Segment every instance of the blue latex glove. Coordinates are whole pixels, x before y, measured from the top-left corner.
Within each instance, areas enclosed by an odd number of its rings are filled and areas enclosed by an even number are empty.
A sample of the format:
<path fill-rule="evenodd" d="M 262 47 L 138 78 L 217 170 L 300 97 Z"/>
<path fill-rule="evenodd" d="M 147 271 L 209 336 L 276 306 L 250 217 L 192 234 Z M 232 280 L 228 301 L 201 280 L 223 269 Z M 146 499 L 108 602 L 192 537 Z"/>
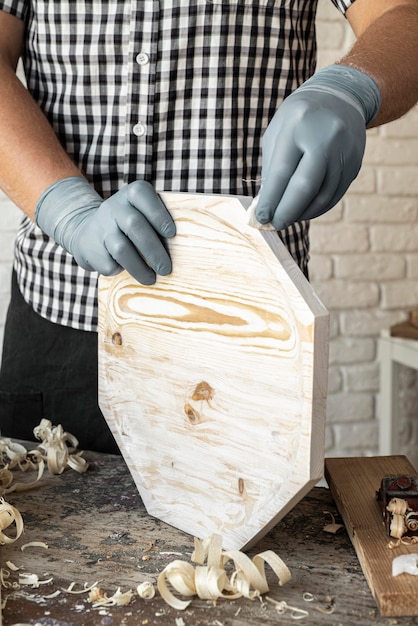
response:
<path fill-rule="evenodd" d="M 263 138 L 262 182 L 255 213 L 257 221 L 263 224 L 271 223 L 278 231 L 297 221 L 315 218 L 332 208 L 342 197 L 360 170 L 365 147 L 367 125 L 377 116 L 381 103 L 381 95 L 376 83 L 366 74 L 347 66 L 335 65 L 324 68 L 304 83 L 283 102 L 272 119 Z"/>
<path fill-rule="evenodd" d="M 160 238 L 169 238 L 175 236 L 175 225 L 167 209 L 150 184 L 144 181 L 136 181 L 126 186 L 105 201 L 100 197 L 85 179 L 78 177 L 71 177 L 59 181 L 48 188 L 38 201 L 35 213 L 35 221 L 41 229 L 73 256 L 78 265 L 87 270 L 96 271 L 105 275 L 114 275 L 125 269 L 142 284 L 154 284 L 157 274 L 166 275 L 172 271 L 171 259 Z"/>

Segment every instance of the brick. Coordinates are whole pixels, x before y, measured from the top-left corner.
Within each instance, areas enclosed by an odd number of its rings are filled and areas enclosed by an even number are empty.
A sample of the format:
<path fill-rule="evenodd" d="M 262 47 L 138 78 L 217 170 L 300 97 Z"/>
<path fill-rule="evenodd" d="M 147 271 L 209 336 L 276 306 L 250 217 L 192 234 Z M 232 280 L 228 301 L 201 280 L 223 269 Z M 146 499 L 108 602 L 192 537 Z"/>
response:
<path fill-rule="evenodd" d="M 371 226 L 370 231 L 370 236 L 371 250 L 376 251 L 401 252 L 418 252 L 418 224 L 399 224 L 395 227 L 392 225 L 381 225 Z"/>
<path fill-rule="evenodd" d="M 377 189 L 376 173 L 374 169 L 370 167 L 362 167 L 356 179 L 354 180 L 349 188 L 348 193 L 367 194 L 371 193 L 375 193 Z"/>
<path fill-rule="evenodd" d="M 363 163 L 370 165 L 394 165 L 398 166 L 409 165 L 415 165 L 417 161 L 418 147 L 418 138 L 392 138 L 375 135 L 368 137 Z"/>
<path fill-rule="evenodd" d="M 319 224 L 335 222 L 340 222 L 343 218 L 343 203 L 344 202 L 340 201 L 331 209 L 322 215 L 315 219 L 315 221 L 311 224 Z"/>
<path fill-rule="evenodd" d="M 379 431 L 379 425 L 377 420 L 362 424 L 355 423 L 348 425 L 339 425 L 334 426 L 334 435 L 336 448 L 343 452 L 348 451 L 361 450 L 364 454 L 371 455 L 375 453 L 378 445 Z"/>
<path fill-rule="evenodd" d="M 384 311 L 377 309 L 373 309 L 369 311 L 347 311 L 341 312 L 340 316 L 341 334 L 353 336 L 364 336 L 379 335 L 381 330 L 388 329 L 393 325 L 402 321 L 405 319 L 405 313 L 400 311 L 390 312 Z"/>
<path fill-rule="evenodd" d="M 320 280 L 325 280 L 331 278 L 333 275 L 333 262 L 331 257 L 324 255 L 317 254 L 313 254 L 309 262 L 309 273 L 311 281 Z"/>
<path fill-rule="evenodd" d="M 369 249 L 369 239 L 368 228 L 363 225 L 341 223 L 341 224 L 321 224 L 317 221 L 312 221 L 310 238 L 311 244 L 311 253 L 323 253 L 364 252 Z"/>
<path fill-rule="evenodd" d="M 379 303 L 379 289 L 378 285 L 371 282 L 352 282 L 340 279 L 332 279 L 332 280 L 321 282 L 312 282 L 317 295 L 328 309 L 347 309 L 376 307 Z"/>
<path fill-rule="evenodd" d="M 366 254 L 357 255 L 338 255 L 334 257 L 334 274 L 335 278 L 347 278 L 351 280 L 387 280 L 401 278 L 405 278 L 406 274 L 406 260 L 400 254 Z"/>
<path fill-rule="evenodd" d="M 366 362 L 370 362 L 374 360 L 376 355 L 376 341 L 372 338 L 359 337 L 355 338 L 343 336 L 330 340 L 329 355 L 329 363 L 341 365 Z"/>
<path fill-rule="evenodd" d="M 327 405 L 327 422 L 334 424 L 339 424 L 349 422 L 350 426 L 354 426 L 356 422 L 365 422 L 373 418 L 374 410 L 373 394 L 363 393 L 347 393 L 342 393 L 332 394 L 328 396 Z"/>
<path fill-rule="evenodd" d="M 418 277 L 418 254 L 411 254 L 413 255 L 408 255 L 406 256 L 407 268 L 407 277 L 417 279 Z"/>
<path fill-rule="evenodd" d="M 418 198 L 396 197 L 386 197 L 374 194 L 370 194 L 363 196 L 348 194 L 345 199 L 345 217 L 350 223 L 354 222 L 377 223 L 381 222 L 398 223 L 403 223 L 414 222 L 418 220 Z"/>
<path fill-rule="evenodd" d="M 377 188 L 379 193 L 388 195 L 405 196 L 416 196 L 418 193 L 418 184 L 417 167 L 407 166 L 397 167 L 379 166 L 377 173 Z"/>
<path fill-rule="evenodd" d="M 335 393 L 342 391 L 343 379 L 341 371 L 339 367 L 334 366 L 330 365 L 328 373 L 328 394 Z"/>
<path fill-rule="evenodd" d="M 381 284 L 381 305 L 383 309 L 403 309 L 416 307 L 418 300 L 418 282 L 411 280 L 406 280 L 402 281 L 399 281 Z"/>
<path fill-rule="evenodd" d="M 375 362 L 374 363 L 362 364 L 357 364 L 350 366 L 345 366 L 342 368 L 342 372 L 344 383 L 344 389 L 349 392 L 356 392 L 367 391 L 375 393 L 379 391 L 380 387 L 380 372 L 379 363 Z"/>

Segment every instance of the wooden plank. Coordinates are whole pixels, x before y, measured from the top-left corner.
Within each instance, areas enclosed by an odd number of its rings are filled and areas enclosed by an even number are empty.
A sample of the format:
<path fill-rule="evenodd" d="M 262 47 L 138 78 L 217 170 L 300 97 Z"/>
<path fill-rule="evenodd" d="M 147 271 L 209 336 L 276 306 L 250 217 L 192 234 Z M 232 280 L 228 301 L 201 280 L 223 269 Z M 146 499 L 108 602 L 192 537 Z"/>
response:
<path fill-rule="evenodd" d="M 215 531 L 222 534 L 227 547 L 241 548 L 259 540 L 322 476 L 328 353 L 328 313 L 275 233 L 263 233 L 247 225 L 245 210 L 238 198 L 182 194 L 162 195 L 177 225 L 177 236 L 168 242 L 173 262 L 173 273 L 150 286 L 139 285 L 127 272 L 99 281 L 99 403 L 150 513 L 194 535 L 203 537 Z"/>
<path fill-rule="evenodd" d="M 415 469 L 404 456 L 383 456 L 366 458 L 329 458 L 325 460 L 325 476 L 338 509 L 342 517 L 373 595 L 383 616 L 407 616 L 418 615 L 418 587 L 416 577 L 405 574 L 392 577 L 392 559 L 401 554 L 416 553 L 418 547 L 402 545 L 394 549 L 388 549 L 389 539 L 386 532 L 380 507 L 376 499 L 376 493 L 384 476 L 405 474 L 416 475 Z"/>

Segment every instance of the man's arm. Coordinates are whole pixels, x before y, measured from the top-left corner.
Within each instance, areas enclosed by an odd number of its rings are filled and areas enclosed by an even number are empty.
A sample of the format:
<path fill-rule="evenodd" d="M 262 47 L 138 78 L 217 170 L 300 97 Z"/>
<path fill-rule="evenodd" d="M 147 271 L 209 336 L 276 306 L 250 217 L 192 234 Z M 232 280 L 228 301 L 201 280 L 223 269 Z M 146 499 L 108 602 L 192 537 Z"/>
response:
<path fill-rule="evenodd" d="M 174 237 L 175 225 L 168 211 L 151 185 L 141 179 L 124 187 L 105 201 L 99 196 L 65 152 L 48 121 L 15 74 L 24 36 L 24 24 L 18 19 L 0 10 L 0 186 L 19 207 L 47 234 L 72 255 L 77 263 L 84 269 L 110 275 L 125 269 L 142 284 L 154 284 L 157 274 L 164 275 L 171 273 L 171 259 L 161 239 Z"/>
<path fill-rule="evenodd" d="M 370 126 L 376 126 L 393 120 L 405 114 L 418 100 L 418 3 L 405 0 L 356 0 L 347 11 L 347 18 L 357 38 L 356 42 L 350 52 L 341 60 L 341 64 L 356 68 L 372 77 L 378 85 L 382 96 L 382 104 L 378 115 Z"/>
<path fill-rule="evenodd" d="M 36 204 L 42 192 L 57 180 L 72 176 L 83 176 L 62 148 L 53 130 L 37 105 L 15 74 L 24 36 L 24 23 L 19 19 L 0 10 L 0 165 L 0 186 L 15 203 L 28 215 L 33 219 Z"/>
<path fill-rule="evenodd" d="M 298 220 L 309 220 L 321 215 L 333 207 L 341 199 L 360 170 L 366 141 L 366 127 L 376 126 L 397 118 L 406 113 L 418 100 L 418 11 L 417 0 L 356 0 L 347 11 L 347 16 L 358 39 L 351 50 L 340 62 L 322 69 L 304 83 L 283 102 L 271 121 L 263 137 L 262 183 L 255 212 L 256 219 L 262 224 L 270 224 L 279 231 Z"/>

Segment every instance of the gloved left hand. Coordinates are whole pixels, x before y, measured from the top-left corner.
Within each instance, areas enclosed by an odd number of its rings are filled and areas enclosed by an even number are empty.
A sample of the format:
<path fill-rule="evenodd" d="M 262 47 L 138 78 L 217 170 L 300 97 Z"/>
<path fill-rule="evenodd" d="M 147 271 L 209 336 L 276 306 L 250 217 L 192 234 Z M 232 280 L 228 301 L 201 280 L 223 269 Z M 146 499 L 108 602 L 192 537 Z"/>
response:
<path fill-rule="evenodd" d="M 360 170 L 365 147 L 366 127 L 377 115 L 381 102 L 380 92 L 375 82 L 365 74 L 348 66 L 334 65 L 323 69 L 302 85 L 282 103 L 270 123 L 263 138 L 262 182 L 255 211 L 256 220 L 262 224 L 271 223 L 278 231 L 297 221 L 315 218 L 332 208 L 342 197 Z"/>

